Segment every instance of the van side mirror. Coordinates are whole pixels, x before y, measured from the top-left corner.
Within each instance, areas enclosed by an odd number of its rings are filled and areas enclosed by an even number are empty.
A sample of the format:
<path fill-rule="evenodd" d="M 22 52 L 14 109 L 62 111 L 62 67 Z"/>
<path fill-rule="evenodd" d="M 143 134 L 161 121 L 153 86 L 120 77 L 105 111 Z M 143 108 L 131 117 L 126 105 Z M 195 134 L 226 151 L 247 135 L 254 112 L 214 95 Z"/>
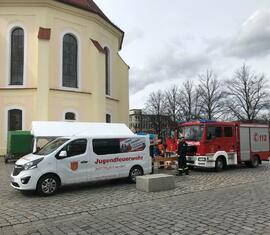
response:
<path fill-rule="evenodd" d="M 67 157 L 67 151 L 61 151 L 57 157 L 58 159 L 62 159 Z"/>

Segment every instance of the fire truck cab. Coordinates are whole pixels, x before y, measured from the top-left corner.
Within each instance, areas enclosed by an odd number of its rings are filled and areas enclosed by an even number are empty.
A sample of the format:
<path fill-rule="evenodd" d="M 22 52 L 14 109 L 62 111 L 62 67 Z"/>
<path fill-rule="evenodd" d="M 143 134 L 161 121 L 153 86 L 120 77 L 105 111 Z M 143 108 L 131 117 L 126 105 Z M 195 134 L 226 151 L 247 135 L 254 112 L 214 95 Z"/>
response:
<path fill-rule="evenodd" d="M 195 122 L 191 122 L 180 124 L 180 130 L 183 134 L 188 145 L 187 160 L 187 164 L 191 167 L 214 168 L 219 171 L 230 165 L 235 165 L 243 163 L 251 167 L 256 167 L 263 161 L 267 161 L 270 155 L 269 136 L 269 125 L 253 124 L 249 124 L 237 122 L 225 122 L 203 121 L 199 121 Z"/>

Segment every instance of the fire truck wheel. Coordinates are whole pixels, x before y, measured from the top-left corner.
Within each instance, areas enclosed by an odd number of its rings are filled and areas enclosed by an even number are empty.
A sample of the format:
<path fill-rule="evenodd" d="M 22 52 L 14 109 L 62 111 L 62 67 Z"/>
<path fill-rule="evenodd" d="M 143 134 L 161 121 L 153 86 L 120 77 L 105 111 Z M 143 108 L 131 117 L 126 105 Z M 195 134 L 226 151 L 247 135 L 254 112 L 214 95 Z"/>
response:
<path fill-rule="evenodd" d="M 215 170 L 217 171 L 221 171 L 225 168 L 225 164 L 223 158 L 222 157 L 218 157 L 216 160 L 215 165 Z"/>
<path fill-rule="evenodd" d="M 255 168 L 258 167 L 259 163 L 259 159 L 258 156 L 253 156 L 251 160 L 251 167 Z"/>

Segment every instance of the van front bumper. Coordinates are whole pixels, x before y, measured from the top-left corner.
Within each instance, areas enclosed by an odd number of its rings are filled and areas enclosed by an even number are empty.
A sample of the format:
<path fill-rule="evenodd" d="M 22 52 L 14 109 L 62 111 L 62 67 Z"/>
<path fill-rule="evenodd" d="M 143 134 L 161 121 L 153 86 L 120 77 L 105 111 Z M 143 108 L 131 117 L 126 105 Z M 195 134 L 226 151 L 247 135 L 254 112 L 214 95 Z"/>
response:
<path fill-rule="evenodd" d="M 34 173 L 33 175 L 33 170 L 30 170 L 26 171 L 21 171 L 18 175 L 14 176 L 13 173 L 12 173 L 10 177 L 11 183 L 10 185 L 14 188 L 20 190 L 35 190 L 36 188 L 37 182 L 39 178 Z M 31 171 L 31 175 L 30 173 Z"/>
<path fill-rule="evenodd" d="M 194 167 L 209 168 L 214 168 L 215 166 L 215 160 L 213 158 L 205 156 L 188 156 L 186 157 L 187 159 L 187 165 L 190 166 Z"/>

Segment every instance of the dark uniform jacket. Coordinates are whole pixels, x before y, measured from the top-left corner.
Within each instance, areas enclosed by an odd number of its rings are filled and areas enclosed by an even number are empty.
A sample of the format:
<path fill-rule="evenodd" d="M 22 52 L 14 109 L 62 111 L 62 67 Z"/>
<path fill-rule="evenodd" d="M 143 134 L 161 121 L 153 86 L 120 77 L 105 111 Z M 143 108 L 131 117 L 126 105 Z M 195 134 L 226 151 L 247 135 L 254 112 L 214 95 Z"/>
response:
<path fill-rule="evenodd" d="M 188 146 L 186 142 L 184 141 L 180 141 L 178 145 L 178 155 L 181 157 L 185 157 L 187 153 L 187 148 Z"/>

